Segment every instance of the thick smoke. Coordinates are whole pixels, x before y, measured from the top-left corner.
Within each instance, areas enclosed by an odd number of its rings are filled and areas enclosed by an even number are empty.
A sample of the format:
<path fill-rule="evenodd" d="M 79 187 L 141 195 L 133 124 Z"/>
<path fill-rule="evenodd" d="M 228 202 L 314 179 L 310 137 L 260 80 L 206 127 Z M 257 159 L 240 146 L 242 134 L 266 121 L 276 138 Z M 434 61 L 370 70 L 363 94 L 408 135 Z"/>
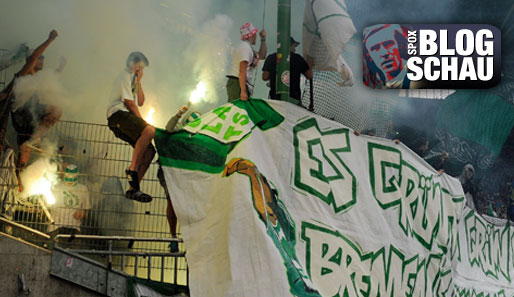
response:
<path fill-rule="evenodd" d="M 61 80 L 61 74 L 53 69 L 46 69 L 36 73 L 35 75 L 29 75 L 21 77 L 17 79 L 14 88 L 15 100 L 13 104 L 14 111 L 15 110 L 21 107 L 25 104 L 30 104 L 30 100 L 33 98 L 37 100 L 40 104 L 47 105 L 55 105 L 67 110 L 72 110 L 73 106 L 68 98 L 71 97 L 70 96 L 62 85 Z M 36 121 L 33 126 L 37 126 Z"/>
<path fill-rule="evenodd" d="M 276 5 L 269 1 L 266 6 L 265 25 L 262 20 L 265 1 L 237 0 L 144 1 L 136 0 L 56 0 L 40 1 L 20 0 L 16 1 L 0 0 L 0 5 L 5 13 L 0 20 L 0 26 L 6 30 L 0 30 L 0 48 L 15 49 L 25 42 L 31 48 L 35 48 L 45 40 L 53 28 L 60 34 L 45 52 L 45 69 L 57 68 L 60 56 L 67 56 L 68 64 L 63 72 L 62 85 L 68 92 L 65 99 L 72 106 L 63 106 L 63 119 L 106 124 L 105 116 L 113 83 L 117 75 L 124 69 L 125 60 L 130 52 L 139 50 L 149 58 L 150 66 L 146 68 L 142 82 L 147 101 L 141 110 L 144 117 L 151 107 L 155 108 L 156 126 L 162 127 L 181 105 L 186 104 L 192 90 L 201 79 L 208 80 L 208 101 L 198 105 L 197 109 L 204 112 L 226 102 L 225 78 L 230 57 L 229 45 L 239 42 L 239 26 L 245 22 L 253 22 L 260 29 L 264 26 L 268 32 L 268 53 L 276 51 Z M 292 0 L 292 34 L 297 40 L 301 39 L 301 27 L 304 1 Z M 268 90 L 261 80 L 257 78 L 256 97 L 266 97 Z M 18 64 L 8 69 L 7 80 L 22 67 Z M 63 101 L 57 100 L 56 104 L 62 105 Z"/>
<path fill-rule="evenodd" d="M 217 15 L 214 19 L 207 22 L 202 26 L 200 33 L 193 35 L 192 41 L 186 52 L 186 58 L 193 66 L 193 74 L 197 76 L 199 81 L 203 81 L 208 85 L 206 97 L 207 101 L 211 103 L 222 102 L 223 98 L 218 98 L 218 94 L 223 92 L 226 79 L 223 74 L 228 62 L 228 55 L 230 52 L 230 41 L 229 30 L 233 23 L 232 19 L 225 15 Z"/>
<path fill-rule="evenodd" d="M 225 78 L 230 61 L 231 47 L 240 41 L 239 27 L 246 22 L 253 22 L 260 30 L 264 26 L 268 32 L 268 53 L 276 51 L 276 6 L 268 1 L 265 24 L 262 23 L 264 2 L 248 0 L 200 0 L 178 1 L 169 0 L 153 1 L 129 0 L 51 0 L 43 1 L 21 0 L 0 0 L 0 6 L 4 13 L 0 21 L 0 48 L 17 51 L 24 42 L 32 50 L 45 41 L 52 29 L 57 30 L 58 36 L 44 52 L 45 60 L 44 69 L 34 76 L 26 76 L 17 81 L 16 90 L 18 104 L 25 102 L 36 93 L 41 103 L 56 105 L 63 110 L 62 120 L 106 124 L 106 112 L 115 79 L 125 67 L 125 60 L 131 51 L 141 51 L 148 57 L 150 64 L 145 70 L 142 81 L 146 99 L 145 105 L 141 109 L 142 116 L 146 116 L 152 107 L 155 111 L 154 120 L 156 127 L 164 127 L 169 118 L 176 113 L 180 106 L 186 104 L 192 91 L 201 80 L 208 85 L 205 101 L 195 105 L 194 109 L 204 112 L 226 102 Z M 44 143 L 42 148 L 48 152 L 39 156 L 33 155 L 31 165 L 23 171 L 21 178 L 25 187 L 23 196 L 28 196 L 38 190 L 31 185 L 40 185 L 39 181 L 44 181 L 44 187 L 57 182 L 58 160 L 53 160 L 56 145 Z M 304 1 L 293 1 L 293 15 L 300 16 L 292 20 L 292 35 L 300 39 Z M 6 84 L 22 68 L 24 56 L 15 63 L 7 61 Z M 265 97 L 268 91 L 263 82 L 257 79 L 256 97 Z M 62 73 L 56 73 L 62 56 L 66 56 L 67 64 Z"/>

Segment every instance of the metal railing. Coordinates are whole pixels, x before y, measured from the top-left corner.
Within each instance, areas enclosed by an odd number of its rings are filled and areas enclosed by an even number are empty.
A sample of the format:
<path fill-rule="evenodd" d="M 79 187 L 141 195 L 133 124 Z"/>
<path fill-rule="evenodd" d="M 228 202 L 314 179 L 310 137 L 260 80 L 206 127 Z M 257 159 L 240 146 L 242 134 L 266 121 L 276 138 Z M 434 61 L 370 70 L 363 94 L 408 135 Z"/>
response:
<path fill-rule="evenodd" d="M 49 235 L 21 224 L 19 224 L 10 220 L 0 217 L 0 223 L 4 228 L 3 232 L 4 231 L 5 231 L 12 234 L 12 228 L 16 228 L 27 232 L 31 234 L 32 236 L 39 237 L 45 240 L 50 240 L 51 238 Z"/>
<path fill-rule="evenodd" d="M 60 234 L 55 237 L 55 245 L 59 247 L 59 240 L 66 240 L 70 244 L 78 240 L 101 240 L 107 242 L 107 250 L 94 250 L 76 249 L 72 252 L 85 255 L 94 255 L 107 257 L 107 264 L 110 269 L 117 269 L 123 272 L 137 277 L 141 277 L 141 270 L 147 270 L 143 275 L 149 280 L 157 280 L 152 277 L 152 270 L 154 275 L 156 270 L 160 271 L 159 276 L 160 282 L 165 282 L 166 270 L 172 270 L 172 281 L 169 283 L 178 284 L 178 278 L 179 272 L 185 268 L 180 267 L 178 259 L 186 257 L 184 252 L 136 252 L 128 250 L 113 250 L 113 242 L 127 242 L 126 248 L 129 249 L 133 246 L 135 242 L 163 242 L 167 243 L 176 242 L 182 242 L 182 239 L 170 238 L 125 237 L 121 236 L 105 236 L 83 235 L 66 235 Z M 173 267 L 166 266 L 166 259 L 172 259 Z M 186 285 L 189 283 L 187 265 L 185 269 Z M 133 264 L 131 267 L 127 258 L 133 259 Z M 139 261 L 140 257 L 146 261 Z M 115 256 L 120 261 L 115 261 Z"/>

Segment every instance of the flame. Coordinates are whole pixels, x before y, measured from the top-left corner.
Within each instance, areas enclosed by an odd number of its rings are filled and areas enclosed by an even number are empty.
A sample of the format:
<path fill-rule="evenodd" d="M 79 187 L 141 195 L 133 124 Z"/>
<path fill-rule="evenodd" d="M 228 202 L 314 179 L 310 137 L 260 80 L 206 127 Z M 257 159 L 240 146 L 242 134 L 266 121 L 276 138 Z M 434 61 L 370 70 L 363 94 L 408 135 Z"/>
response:
<path fill-rule="evenodd" d="M 51 190 L 52 186 L 52 184 L 56 181 L 52 181 L 51 175 L 45 173 L 42 177 L 34 181 L 30 184 L 26 190 L 28 196 L 39 195 L 40 195 L 44 196 L 46 201 L 48 205 L 53 205 L 56 201 L 54 196 Z"/>
<path fill-rule="evenodd" d="M 55 204 L 56 200 L 51 190 L 53 185 L 57 184 L 58 180 L 57 171 L 57 164 L 51 162 L 49 157 L 47 157 L 38 159 L 21 172 L 20 176 L 24 186 L 24 190 L 21 194 L 22 197 L 28 197 L 37 195 L 44 196 L 47 204 L 51 205 Z"/>
<path fill-rule="evenodd" d="M 200 81 L 192 92 L 190 96 L 189 101 L 192 105 L 193 104 L 200 102 L 205 96 L 207 91 L 207 84 L 205 83 L 206 82 Z"/>
<path fill-rule="evenodd" d="M 148 112 L 146 117 L 145 118 L 146 122 L 150 124 L 151 125 L 155 125 L 155 118 L 154 116 L 155 110 L 154 108 L 150 108 Z"/>

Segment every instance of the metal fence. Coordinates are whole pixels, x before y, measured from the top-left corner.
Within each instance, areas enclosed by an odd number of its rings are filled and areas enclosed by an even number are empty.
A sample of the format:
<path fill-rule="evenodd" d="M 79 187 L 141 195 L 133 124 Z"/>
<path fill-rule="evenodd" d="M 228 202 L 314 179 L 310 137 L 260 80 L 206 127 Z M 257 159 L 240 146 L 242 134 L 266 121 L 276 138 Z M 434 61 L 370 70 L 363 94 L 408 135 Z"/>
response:
<path fill-rule="evenodd" d="M 60 234 L 55 237 L 55 245 L 61 245 L 66 242 L 70 245 L 77 241 L 86 240 L 90 240 L 105 241 L 107 245 L 107 250 L 74 249 L 74 252 L 85 255 L 106 257 L 107 261 L 107 267 L 132 275 L 140 276 L 146 276 L 145 278 L 151 280 L 158 280 L 162 282 L 166 280 L 174 284 L 178 284 L 179 271 L 181 270 L 179 259 L 185 256 L 185 252 L 174 252 L 176 253 L 162 252 L 130 251 L 131 247 L 137 242 L 159 242 L 170 243 L 174 241 L 180 241 L 180 239 L 159 238 L 137 237 L 106 236 L 84 235 L 66 235 Z M 126 243 L 128 250 L 114 250 L 115 243 Z M 166 267 L 166 259 L 172 259 L 173 267 Z M 189 280 L 187 270 L 186 273 L 186 286 Z"/>
<path fill-rule="evenodd" d="M 33 151 L 30 164 L 23 172 L 31 172 L 36 166 L 39 171 L 41 166 L 57 168 L 58 183 L 62 183 L 63 170 L 68 163 L 77 165 L 79 173 L 79 182 L 87 192 L 88 202 L 74 207 L 55 206 L 46 203 L 44 198 L 38 195 L 27 197 L 19 194 L 17 185 L 10 179 L 5 177 L 14 175 L 14 168 L 5 159 L 1 169 L 0 188 L 3 194 L 0 198 L 0 212 L 5 218 L 47 234 L 58 233 L 55 229 L 69 226 L 68 221 L 63 219 L 63 213 L 69 221 L 78 209 L 83 213 L 78 234 L 101 236 L 123 236 L 170 239 L 171 235 L 166 216 L 167 203 L 164 191 L 157 178 L 158 163 L 153 162 L 147 172 L 140 188 L 153 197 L 152 203 L 141 203 L 126 199 L 123 192 L 129 188 L 124 172 L 129 165 L 134 150 L 128 145 L 116 138 L 106 125 L 66 121 L 60 121 L 49 130 L 42 141 L 42 151 Z M 187 284 L 187 265 L 184 257 L 165 257 L 149 261 L 138 261 L 133 257 L 123 263 L 124 269 L 132 269 L 136 276 L 145 277 L 150 274 L 160 275 L 164 270 L 164 281 Z M 94 237 L 77 239 L 72 242 L 63 241 L 61 245 L 72 249 L 106 251 L 106 250 L 139 253 L 170 253 L 168 241 L 136 241 L 129 246 L 125 243 L 114 241 L 110 248 L 108 242 Z M 48 244 L 40 236 L 30 240 L 41 245 Z M 91 255 L 95 260 L 108 261 L 105 256 Z M 12 144 L 15 135 L 8 130 L 8 138 Z M 121 266 L 121 259 L 114 259 L 111 264 Z M 183 244 L 179 243 L 180 252 L 184 251 Z M 63 198 L 56 194 L 56 200 Z M 149 272 L 148 267 L 156 270 Z M 31 186 L 23 184 L 25 189 Z"/>

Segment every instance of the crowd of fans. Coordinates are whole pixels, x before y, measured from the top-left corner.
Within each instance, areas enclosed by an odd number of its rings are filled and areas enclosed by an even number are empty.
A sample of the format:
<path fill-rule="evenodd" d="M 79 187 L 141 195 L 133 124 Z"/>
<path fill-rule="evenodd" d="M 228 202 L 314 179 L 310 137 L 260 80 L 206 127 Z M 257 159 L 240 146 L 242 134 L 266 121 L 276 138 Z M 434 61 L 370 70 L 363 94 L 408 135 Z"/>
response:
<path fill-rule="evenodd" d="M 472 164 L 465 164 L 458 173 L 448 165 L 452 158 L 451 154 L 447 152 L 437 153 L 429 153 L 430 149 L 433 145 L 428 137 L 410 127 L 397 127 L 388 137 L 402 142 L 420 156 L 441 173 L 444 172 L 457 178 L 461 181 L 466 198 L 466 205 L 481 214 L 508 220 L 514 221 L 514 163 L 510 151 L 510 140 L 507 140 L 502 151 L 491 168 L 485 170 L 481 176 L 477 176 L 476 171 Z M 362 133 L 370 135 L 367 130 Z"/>

